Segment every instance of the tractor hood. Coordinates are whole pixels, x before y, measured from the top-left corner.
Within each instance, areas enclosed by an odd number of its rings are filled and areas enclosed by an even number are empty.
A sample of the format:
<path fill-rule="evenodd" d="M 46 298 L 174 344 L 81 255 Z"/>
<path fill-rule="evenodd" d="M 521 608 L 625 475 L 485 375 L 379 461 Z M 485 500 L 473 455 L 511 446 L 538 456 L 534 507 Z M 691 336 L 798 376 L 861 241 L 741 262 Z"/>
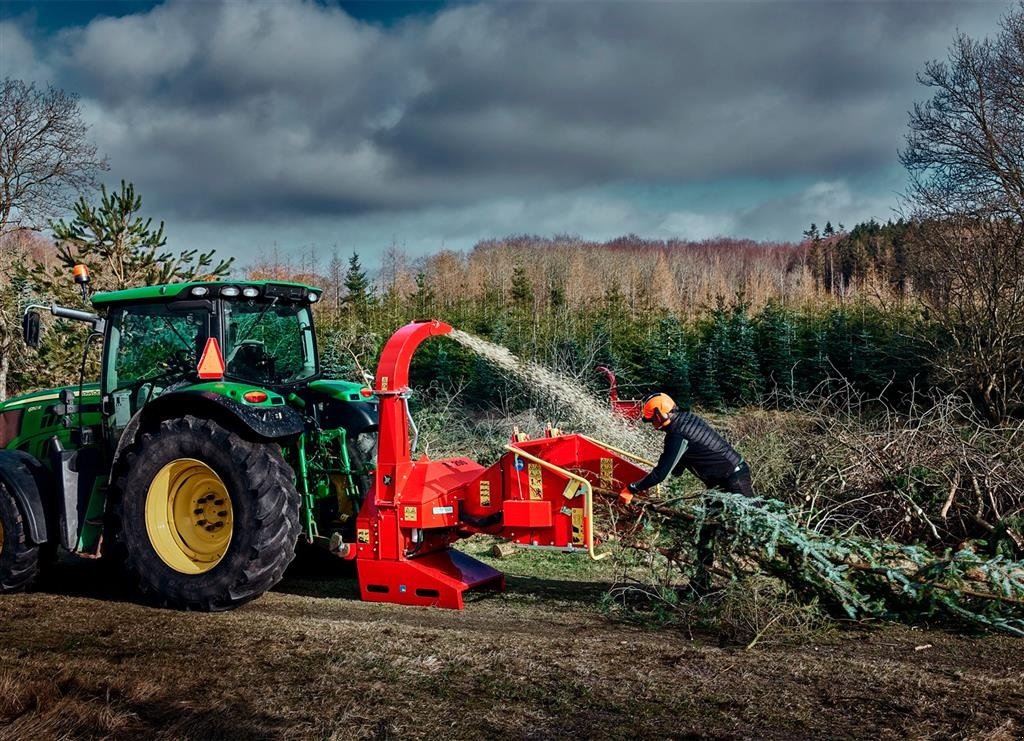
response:
<path fill-rule="evenodd" d="M 41 390 L 14 397 L 0 403 L 0 412 L 16 409 L 23 409 L 38 404 L 48 403 L 53 404 L 59 400 L 60 392 L 66 389 L 71 391 L 77 399 L 79 392 L 79 386 L 60 387 Z M 99 384 L 93 383 L 82 386 L 82 399 L 91 400 L 98 403 L 100 392 Z"/>

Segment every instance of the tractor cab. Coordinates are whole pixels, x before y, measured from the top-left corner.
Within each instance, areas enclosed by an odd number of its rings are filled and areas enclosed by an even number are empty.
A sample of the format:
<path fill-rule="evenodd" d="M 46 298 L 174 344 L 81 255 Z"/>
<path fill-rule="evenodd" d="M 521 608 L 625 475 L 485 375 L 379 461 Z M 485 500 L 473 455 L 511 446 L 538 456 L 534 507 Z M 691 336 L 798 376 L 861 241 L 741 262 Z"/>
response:
<path fill-rule="evenodd" d="M 206 382 L 218 382 L 243 405 L 265 402 L 273 392 L 275 399 L 315 380 L 320 375 L 311 306 L 320 296 L 319 290 L 297 284 L 262 282 L 231 283 L 217 282 L 139 288 L 95 295 L 92 305 L 105 311 L 105 337 L 102 370 L 102 391 L 109 432 L 115 438 L 144 407 L 166 393 Z"/>

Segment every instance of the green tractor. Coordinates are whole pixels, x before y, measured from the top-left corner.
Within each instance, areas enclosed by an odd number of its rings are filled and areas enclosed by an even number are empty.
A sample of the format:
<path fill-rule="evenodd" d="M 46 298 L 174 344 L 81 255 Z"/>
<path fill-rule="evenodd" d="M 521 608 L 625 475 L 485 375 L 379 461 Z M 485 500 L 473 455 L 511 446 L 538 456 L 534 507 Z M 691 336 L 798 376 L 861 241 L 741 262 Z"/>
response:
<path fill-rule="evenodd" d="M 321 378 L 312 309 L 321 291 L 305 285 L 265 280 L 171 284 L 95 294 L 90 298 L 95 313 L 60 307 L 29 307 L 22 322 L 26 345 L 39 347 L 40 310 L 90 325 L 89 341 L 102 340 L 100 381 L 27 394 L 0 404 L 0 593 L 29 587 L 58 545 L 78 556 L 121 561 L 145 595 L 163 606 L 206 611 L 228 609 L 255 598 L 276 584 L 294 557 L 299 539 L 329 547 L 353 540 L 355 518 L 370 483 L 377 438 L 378 400 L 359 384 Z M 75 270 L 84 292 L 87 273 Z"/>

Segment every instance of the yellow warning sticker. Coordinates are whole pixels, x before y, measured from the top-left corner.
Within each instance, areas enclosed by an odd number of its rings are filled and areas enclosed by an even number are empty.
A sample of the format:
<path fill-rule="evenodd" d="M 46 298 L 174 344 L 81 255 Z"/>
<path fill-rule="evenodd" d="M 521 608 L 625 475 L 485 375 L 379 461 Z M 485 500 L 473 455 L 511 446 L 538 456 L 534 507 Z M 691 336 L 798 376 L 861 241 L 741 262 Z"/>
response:
<path fill-rule="evenodd" d="M 357 543 L 364 544 L 368 544 L 370 541 L 370 533 L 369 529 L 357 529 Z"/>
<path fill-rule="evenodd" d="M 481 507 L 491 507 L 491 496 L 490 481 L 480 481 L 479 488 L 479 498 Z"/>
<path fill-rule="evenodd" d="M 389 380 L 388 376 L 382 376 L 380 387 L 382 391 L 388 390 Z"/>
<path fill-rule="evenodd" d="M 567 484 L 563 492 L 563 497 L 566 499 L 573 499 L 579 494 L 582 485 L 577 480 L 570 480 Z"/>
<path fill-rule="evenodd" d="M 602 488 L 609 489 L 613 488 L 613 462 L 611 458 L 600 458 L 600 480 Z"/>
<path fill-rule="evenodd" d="M 403 513 L 403 520 L 416 520 L 417 516 L 417 508 L 414 506 L 405 506 Z"/>
<path fill-rule="evenodd" d="M 572 511 L 572 532 L 573 542 L 578 544 L 584 542 L 584 514 L 582 509 L 578 508 L 574 508 Z"/>
<path fill-rule="evenodd" d="M 528 466 L 529 486 L 530 500 L 539 500 L 543 498 L 542 470 L 539 464 L 531 463 Z"/>

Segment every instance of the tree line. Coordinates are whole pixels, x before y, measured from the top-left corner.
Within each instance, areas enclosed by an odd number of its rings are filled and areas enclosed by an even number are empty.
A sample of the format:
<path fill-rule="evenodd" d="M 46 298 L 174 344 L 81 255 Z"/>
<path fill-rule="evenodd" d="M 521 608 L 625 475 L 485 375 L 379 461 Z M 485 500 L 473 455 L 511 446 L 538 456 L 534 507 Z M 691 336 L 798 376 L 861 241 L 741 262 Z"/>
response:
<path fill-rule="evenodd" d="M 600 244 L 567 236 L 545 238 L 522 235 L 482 242 L 466 253 L 444 250 L 413 260 L 395 245 L 382 254 L 379 275 L 367 275 L 358 256 L 285 260 L 270 255 L 244 271 L 207 253 L 167 250 L 163 229 L 142 216 L 141 200 L 129 183 L 97 197 L 92 189 L 107 163 L 89 142 L 78 99 L 65 91 L 6 78 L 0 90 L 0 397 L 44 383 L 65 383 L 76 376 L 75 344 L 63 330 L 53 331 L 39 356 L 17 351 L 20 313 L 28 302 L 60 298 L 59 268 L 80 261 L 90 265 L 99 288 L 229 275 L 302 279 L 326 286 L 321 315 L 326 366 L 341 373 L 370 367 L 383 337 L 408 318 L 434 315 L 508 345 L 519 352 L 585 378 L 593 362 L 607 362 L 639 389 L 663 387 L 697 403 L 716 406 L 754 402 L 777 390 L 807 393 L 837 374 L 867 391 L 899 395 L 934 383 L 964 393 L 992 424 L 1024 412 L 1024 114 L 1024 4 L 1005 14 L 996 35 L 981 40 L 957 33 L 946 59 L 926 64 L 918 78 L 930 97 L 912 108 L 900 159 L 910 177 L 903 220 L 839 227 L 811 225 L 796 243 L 761 243 L 727 238 L 697 242 L 647 240 L 632 235 Z M 489 389 L 487 373 L 442 344 L 426 361 L 454 372 L 450 377 Z M 53 240 L 34 236 L 49 228 Z"/>

